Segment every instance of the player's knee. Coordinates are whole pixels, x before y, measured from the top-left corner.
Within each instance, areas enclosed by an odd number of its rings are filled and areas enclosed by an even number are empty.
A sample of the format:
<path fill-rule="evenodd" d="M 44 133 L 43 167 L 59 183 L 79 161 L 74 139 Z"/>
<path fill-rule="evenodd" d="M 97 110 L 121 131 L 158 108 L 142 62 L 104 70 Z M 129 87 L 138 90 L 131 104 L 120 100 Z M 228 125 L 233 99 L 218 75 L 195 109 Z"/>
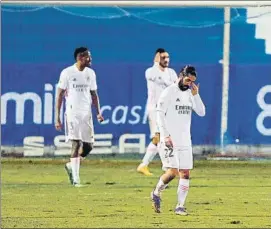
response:
<path fill-rule="evenodd" d="M 188 170 L 180 170 L 179 173 L 180 178 L 185 179 L 189 179 L 190 177 L 190 171 Z"/>
<path fill-rule="evenodd" d="M 171 168 L 169 171 L 170 175 L 174 178 L 177 176 L 178 176 L 179 171 L 177 170 L 179 169 Z"/>
<path fill-rule="evenodd" d="M 165 184 L 167 184 L 173 180 L 178 174 L 178 170 L 176 169 L 171 168 L 167 170 L 165 176 Z"/>
<path fill-rule="evenodd" d="M 154 137 L 152 138 L 152 142 L 155 146 L 156 145 L 159 143 L 160 139 L 160 134 L 158 133 L 156 133 Z"/>
<path fill-rule="evenodd" d="M 82 152 L 81 155 L 82 157 L 86 157 L 91 151 L 93 149 L 93 145 L 94 144 L 90 143 L 83 142 Z"/>
<path fill-rule="evenodd" d="M 80 141 L 81 140 L 72 140 L 72 146 L 73 152 L 77 152 L 80 148 L 80 144 L 81 146 Z"/>

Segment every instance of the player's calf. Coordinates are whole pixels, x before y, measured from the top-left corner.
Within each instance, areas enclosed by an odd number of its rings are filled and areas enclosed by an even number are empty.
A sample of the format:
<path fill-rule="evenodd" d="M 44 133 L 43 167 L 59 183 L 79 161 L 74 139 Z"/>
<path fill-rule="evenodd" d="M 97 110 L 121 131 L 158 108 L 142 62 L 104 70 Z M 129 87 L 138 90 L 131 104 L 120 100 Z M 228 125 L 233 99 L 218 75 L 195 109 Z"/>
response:
<path fill-rule="evenodd" d="M 153 192 L 154 192 L 155 195 L 160 196 L 161 193 L 167 186 L 178 174 L 178 170 L 176 169 L 168 169 L 165 174 L 162 175 L 159 180 Z"/>
<path fill-rule="evenodd" d="M 84 158 L 92 151 L 93 147 L 93 143 L 83 142 L 82 151 L 80 156 Z"/>
<path fill-rule="evenodd" d="M 75 158 L 79 157 L 79 150 L 81 146 L 81 141 L 79 140 L 72 140 L 72 147 L 71 154 L 71 158 Z"/>

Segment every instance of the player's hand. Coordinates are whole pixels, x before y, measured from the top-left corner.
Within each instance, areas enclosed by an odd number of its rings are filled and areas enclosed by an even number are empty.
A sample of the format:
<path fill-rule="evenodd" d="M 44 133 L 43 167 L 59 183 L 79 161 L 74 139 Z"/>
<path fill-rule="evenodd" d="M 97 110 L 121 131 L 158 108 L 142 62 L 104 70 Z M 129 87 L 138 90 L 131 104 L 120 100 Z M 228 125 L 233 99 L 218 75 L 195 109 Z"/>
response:
<path fill-rule="evenodd" d="M 173 144 L 170 136 L 169 136 L 165 138 L 165 145 L 170 149 L 174 148 L 173 147 Z"/>
<path fill-rule="evenodd" d="M 196 83 L 192 83 L 191 86 L 192 86 L 191 91 L 193 96 L 199 93 L 199 84 L 197 85 L 194 84 Z"/>
<path fill-rule="evenodd" d="M 104 119 L 102 115 L 100 114 L 97 115 L 97 119 L 101 124 L 104 120 Z"/>
<path fill-rule="evenodd" d="M 62 125 L 60 119 L 55 122 L 55 127 L 57 131 L 61 131 L 62 127 Z"/>
<path fill-rule="evenodd" d="M 154 59 L 154 63 L 160 63 L 160 53 L 159 52 L 155 55 Z"/>

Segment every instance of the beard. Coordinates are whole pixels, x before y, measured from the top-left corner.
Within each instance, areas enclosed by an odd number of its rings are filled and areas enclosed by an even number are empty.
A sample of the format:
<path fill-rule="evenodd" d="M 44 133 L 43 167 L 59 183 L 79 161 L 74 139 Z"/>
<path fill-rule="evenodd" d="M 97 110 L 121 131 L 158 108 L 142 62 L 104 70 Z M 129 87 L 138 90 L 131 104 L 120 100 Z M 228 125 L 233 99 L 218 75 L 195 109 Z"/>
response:
<path fill-rule="evenodd" d="M 168 66 L 168 62 L 162 63 L 160 61 L 159 65 L 163 68 L 167 68 Z"/>
<path fill-rule="evenodd" d="M 91 66 L 91 62 L 86 62 L 85 65 L 85 67 L 90 67 Z"/>
<path fill-rule="evenodd" d="M 183 79 L 182 81 L 181 79 L 178 85 L 180 89 L 180 90 L 185 91 L 189 89 L 189 86 L 188 85 L 184 85 L 183 83 Z"/>

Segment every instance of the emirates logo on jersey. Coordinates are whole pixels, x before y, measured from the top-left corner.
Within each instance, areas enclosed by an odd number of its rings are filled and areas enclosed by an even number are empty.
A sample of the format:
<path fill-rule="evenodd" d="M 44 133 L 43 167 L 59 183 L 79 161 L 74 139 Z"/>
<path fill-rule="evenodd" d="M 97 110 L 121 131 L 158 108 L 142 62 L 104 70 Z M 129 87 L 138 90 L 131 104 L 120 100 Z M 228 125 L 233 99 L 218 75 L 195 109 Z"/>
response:
<path fill-rule="evenodd" d="M 192 107 L 191 106 L 187 106 L 175 105 L 175 109 L 178 113 L 179 114 L 187 115 L 191 114 L 192 110 Z"/>
<path fill-rule="evenodd" d="M 73 89 L 74 89 L 78 92 L 83 92 L 88 90 L 88 85 L 86 84 L 73 84 L 72 87 L 73 85 Z"/>

